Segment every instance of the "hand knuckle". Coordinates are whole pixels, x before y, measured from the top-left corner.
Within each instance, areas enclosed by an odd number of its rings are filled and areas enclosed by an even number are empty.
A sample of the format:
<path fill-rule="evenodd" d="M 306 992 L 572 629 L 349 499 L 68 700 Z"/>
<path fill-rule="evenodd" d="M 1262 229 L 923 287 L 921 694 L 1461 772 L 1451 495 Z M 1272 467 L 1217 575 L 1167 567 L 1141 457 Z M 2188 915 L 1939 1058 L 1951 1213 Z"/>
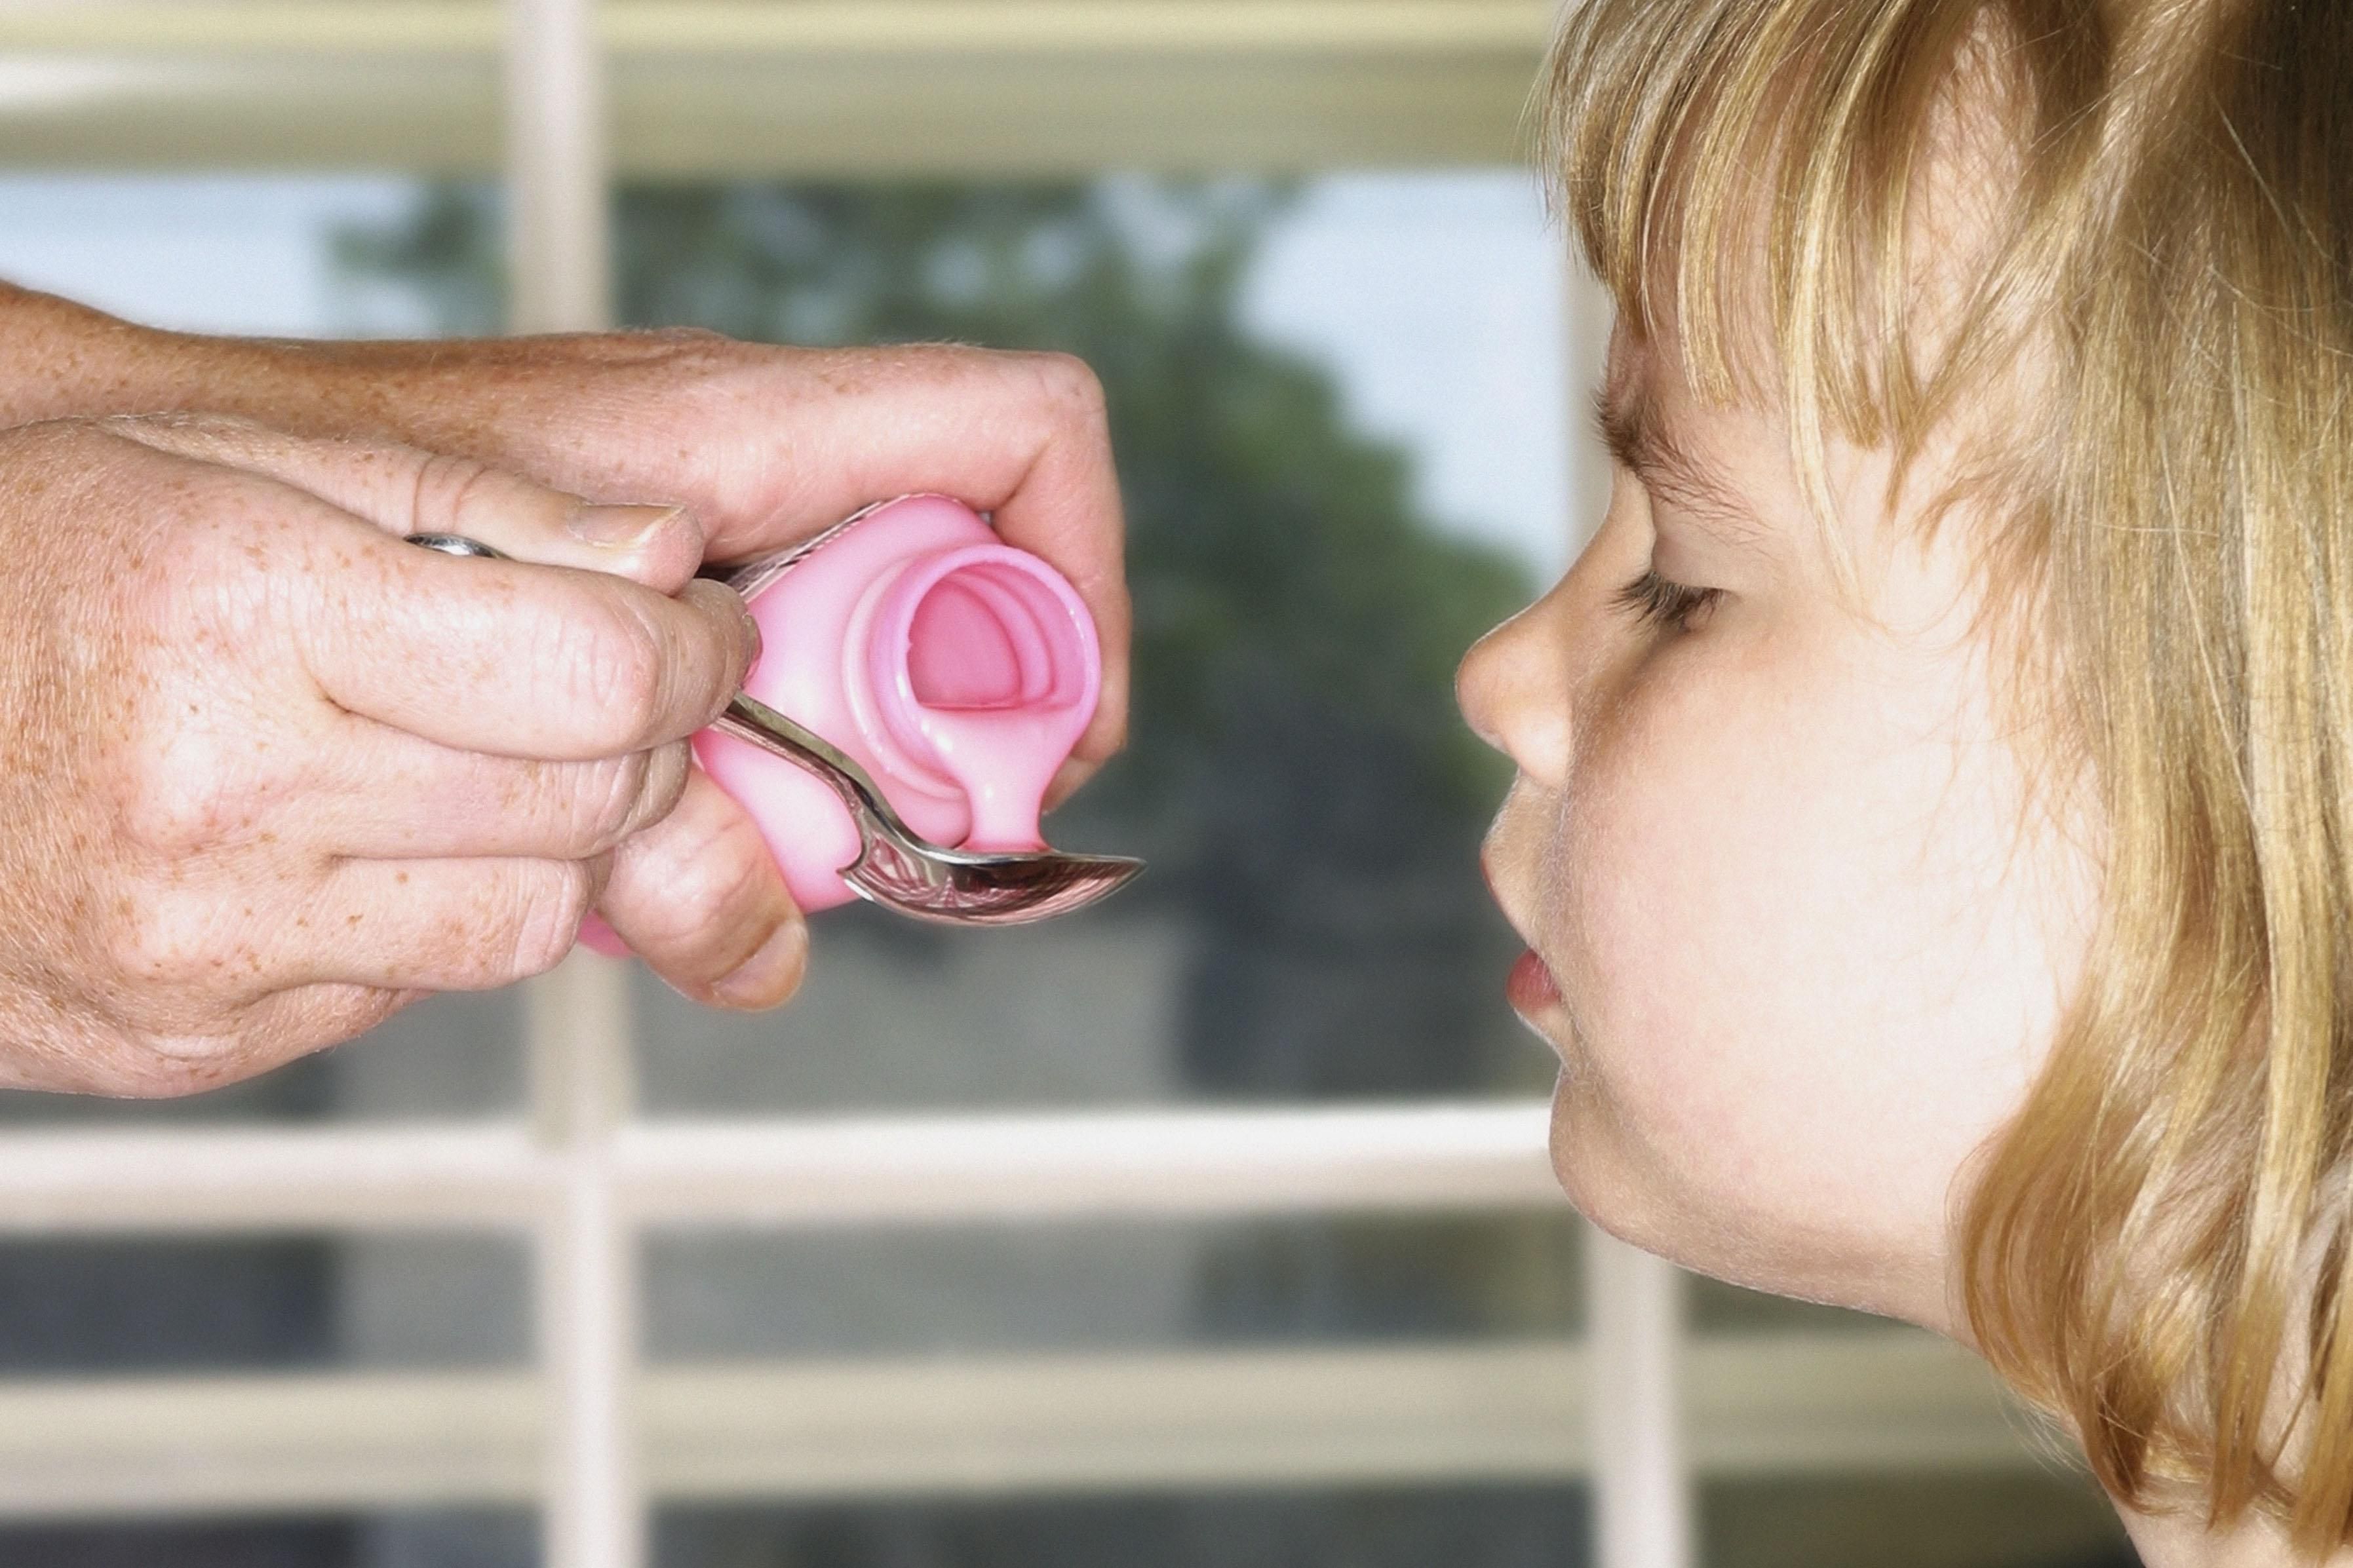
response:
<path fill-rule="evenodd" d="M 503 476 L 485 463 L 470 458 L 437 453 L 423 455 L 417 467 L 412 515 L 419 519 L 448 519 L 462 532 L 466 520 L 491 500 L 492 490 Z"/>
<path fill-rule="evenodd" d="M 176 889 L 144 889 L 123 895 L 104 927 L 105 953 L 121 984 L 138 989 L 152 1010 L 161 1010 L 175 994 L 229 984 L 241 968 L 224 920 L 208 900 Z M 258 964 L 258 955 L 242 955 Z"/>
<path fill-rule="evenodd" d="M 568 838 L 573 854 L 582 858 L 610 851 L 640 824 L 641 805 L 648 780 L 649 754 L 639 751 L 578 765 L 568 795 L 574 820 Z"/>
<path fill-rule="evenodd" d="M 1031 355 L 1031 367 L 1050 405 L 1081 421 L 1092 424 L 1103 422 L 1106 416 L 1106 396 L 1102 382 L 1092 367 L 1077 356 L 1060 353 L 1041 353 Z"/>
<path fill-rule="evenodd" d="M 754 902 L 766 873 L 766 848 L 747 819 L 736 818 L 720 831 L 680 850 L 662 868 L 663 910 L 660 920 L 666 934 L 674 941 L 691 940 L 700 933 L 723 928 L 733 915 Z"/>
<path fill-rule="evenodd" d="M 124 1100 L 173 1098 L 215 1087 L 227 1079 L 217 1063 L 234 1049 L 228 1031 L 209 1029 L 200 1024 L 116 1015 L 91 1021 L 54 1044 L 20 1080 L 25 1087 L 53 1092 Z"/>
<path fill-rule="evenodd" d="M 116 583 L 147 596 L 150 610 L 164 620 L 209 602 L 221 573 L 222 531 L 214 525 L 208 499 L 184 494 L 159 498 L 144 526 L 125 542 L 125 555 Z M 192 487 L 210 491 L 211 486 Z"/>
<path fill-rule="evenodd" d="M 118 828 L 125 843 L 160 860 L 177 861 L 198 856 L 249 831 L 257 809 L 255 782 L 249 775 L 247 749 L 231 743 L 206 725 L 183 723 L 151 748 L 129 751 L 123 758 Z"/>
<path fill-rule="evenodd" d="M 180 656 L 233 670 L 251 668 L 257 648 L 282 622 L 287 595 L 311 588 L 299 569 L 261 543 L 286 517 L 274 500 L 207 473 L 157 496 L 141 531 L 124 542 L 113 580 L 113 609 L 126 626 L 153 633 L 135 646 L 150 652 L 168 647 Z"/>
<path fill-rule="evenodd" d="M 621 750 L 657 727 L 664 705 L 665 658 L 659 637 L 645 618 L 621 611 L 586 616 L 571 624 L 569 635 L 553 641 L 552 654 L 562 661 L 563 674 L 558 686 L 586 721 L 594 742 L 607 750 Z"/>
<path fill-rule="evenodd" d="M 269 993 L 191 1032 L 154 1031 L 145 1041 L 146 1068 L 153 1093 L 174 1095 L 199 1092 L 253 1077 L 315 1051 L 354 1037 L 389 1017 L 406 1000 L 403 993 L 352 983 L 323 983 Z"/>
<path fill-rule="evenodd" d="M 540 862 L 518 870 L 505 894 L 505 940 L 492 950 L 505 953 L 504 967 L 493 981 L 526 978 L 547 972 L 563 960 L 575 943 L 580 924 L 589 911 L 596 890 L 596 878 L 588 867 L 579 862 Z"/>

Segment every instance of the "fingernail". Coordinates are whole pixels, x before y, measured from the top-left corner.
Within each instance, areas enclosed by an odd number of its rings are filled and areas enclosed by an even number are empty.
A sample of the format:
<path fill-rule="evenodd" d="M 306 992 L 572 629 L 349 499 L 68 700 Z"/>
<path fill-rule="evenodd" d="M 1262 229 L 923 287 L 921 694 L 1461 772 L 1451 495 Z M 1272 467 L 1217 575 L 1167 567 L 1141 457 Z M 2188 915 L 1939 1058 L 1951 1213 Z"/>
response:
<path fill-rule="evenodd" d="M 742 596 L 732 588 L 723 584 L 713 584 L 733 600 L 740 616 L 744 633 L 749 644 L 746 669 L 756 663 L 764 647 L 764 635 L 759 623 Z M 699 578 L 698 583 L 709 580 Z"/>
<path fill-rule="evenodd" d="M 683 512 L 683 506 L 650 504 L 585 504 L 575 510 L 567 523 L 567 531 L 576 540 L 603 548 L 623 550 L 642 546 Z"/>
<path fill-rule="evenodd" d="M 804 921 L 789 918 L 778 925 L 751 957 L 712 988 L 714 996 L 727 1006 L 748 1009 L 776 1005 L 795 990 L 806 957 L 807 932 Z"/>

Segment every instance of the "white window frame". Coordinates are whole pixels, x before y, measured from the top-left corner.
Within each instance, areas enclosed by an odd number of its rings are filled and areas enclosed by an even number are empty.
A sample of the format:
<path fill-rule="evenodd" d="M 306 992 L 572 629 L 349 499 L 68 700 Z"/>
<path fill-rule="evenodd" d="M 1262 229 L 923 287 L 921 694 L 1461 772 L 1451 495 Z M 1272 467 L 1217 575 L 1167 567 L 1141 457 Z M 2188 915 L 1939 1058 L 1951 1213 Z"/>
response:
<path fill-rule="evenodd" d="M 533 1370 L 0 1382 L 0 1519 L 501 1504 L 540 1508 L 546 1568 L 643 1568 L 654 1500 L 1589 1478 L 1598 1568 L 1692 1568 L 1694 1476 L 2014 1467 L 2038 1462 L 2013 1410 L 1974 1360 L 1911 1333 L 1685 1341 L 1679 1276 L 1653 1258 L 1588 1232 L 1588 1332 L 1583 1342 L 640 1368 L 637 1310 L 641 1235 L 651 1226 L 790 1228 L 1556 1208 L 1542 1103 L 754 1121 L 645 1120 L 632 1114 L 630 1019 L 621 968 L 581 954 L 529 988 L 530 1115 L 519 1123 L 148 1131 L 30 1130 L 0 1135 L 0 1236 L 480 1229 L 530 1239 L 539 1352 Z M 1502 53 L 1530 72 L 1552 18 L 1549 0 L 887 0 L 753 7 L 672 0 L 506 0 L 503 34 L 486 6 L 414 0 L 381 14 L 310 0 L 229 0 L 197 7 L 136 4 L 0 9 L 0 53 L 375 48 L 392 57 L 502 48 L 513 325 L 523 331 L 594 330 L 609 322 L 606 55 L 752 45 L 776 52 L 935 47 L 944 26 L 975 56 L 1098 49 L 1268 62 Z M 1581 295 L 1567 348 L 1576 385 L 1592 377 L 1602 323 Z"/>

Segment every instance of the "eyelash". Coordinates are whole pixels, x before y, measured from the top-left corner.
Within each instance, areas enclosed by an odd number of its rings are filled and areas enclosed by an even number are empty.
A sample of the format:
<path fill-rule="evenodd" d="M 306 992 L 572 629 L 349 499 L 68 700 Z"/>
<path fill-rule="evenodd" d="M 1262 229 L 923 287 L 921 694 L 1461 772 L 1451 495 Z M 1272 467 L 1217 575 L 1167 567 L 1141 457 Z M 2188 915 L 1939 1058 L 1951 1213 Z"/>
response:
<path fill-rule="evenodd" d="M 1654 570 L 1647 570 L 1619 591 L 1616 603 L 1644 625 L 1690 632 L 1694 619 L 1714 606 L 1723 597 L 1723 589 L 1694 588 L 1667 581 Z"/>

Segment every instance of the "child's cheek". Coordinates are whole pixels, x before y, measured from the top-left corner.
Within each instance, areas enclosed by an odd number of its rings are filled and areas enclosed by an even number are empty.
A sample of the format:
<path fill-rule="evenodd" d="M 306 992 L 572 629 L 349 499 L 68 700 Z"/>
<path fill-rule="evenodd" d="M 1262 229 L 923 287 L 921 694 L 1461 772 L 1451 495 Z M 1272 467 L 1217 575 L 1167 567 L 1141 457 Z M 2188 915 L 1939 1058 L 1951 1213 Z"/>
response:
<path fill-rule="evenodd" d="M 1757 989 L 1806 938 L 1789 929 L 1792 902 L 1809 897 L 1800 882 L 1820 873 L 1819 854 L 1790 841 L 1810 826 L 1792 806 L 1805 799 L 1806 740 L 1776 684 L 1672 658 L 1647 667 L 1611 710 L 1609 733 L 1588 737 L 1569 795 L 1566 852 L 1580 933 L 1580 1010 L 1605 1079 L 1639 1121 L 1663 1139 L 1697 1143 L 1722 1135 L 1724 1112 L 1773 1086 L 1767 1064 L 1756 1059 L 1754 1029 L 1735 1026 L 1758 1001 Z"/>
<path fill-rule="evenodd" d="M 1587 1038 L 1579 1042 L 1609 1130 L 1599 1156 L 1623 1167 L 1595 1185 L 1640 1194 L 1657 1245 L 1722 1271 L 1740 1267 L 1725 1254 L 1774 1234 L 1785 1253 L 1806 1249 L 1796 1231 L 1845 1226 L 1891 1185 L 1909 1205 L 1925 1180 L 1890 1170 L 1886 1141 L 1903 1139 L 1909 1072 L 1887 1047 L 1887 998 L 1907 960 L 1931 942 L 1906 891 L 1919 866 L 1916 761 L 1892 742 L 1883 706 L 1897 694 L 1831 638 L 1741 646 L 1703 631 L 1644 664 L 1610 707 L 1608 729 L 1585 737 L 1563 834 L 1576 950 L 1566 960 Z"/>

